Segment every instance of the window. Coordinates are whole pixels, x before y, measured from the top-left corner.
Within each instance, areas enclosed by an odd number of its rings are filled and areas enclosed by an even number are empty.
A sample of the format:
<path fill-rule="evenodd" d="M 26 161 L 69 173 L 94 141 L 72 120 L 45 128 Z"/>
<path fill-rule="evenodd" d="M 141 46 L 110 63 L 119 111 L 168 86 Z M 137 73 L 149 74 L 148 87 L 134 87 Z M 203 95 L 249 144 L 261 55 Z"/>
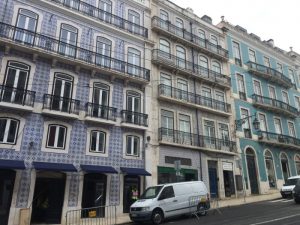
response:
<path fill-rule="evenodd" d="M 295 157 L 295 161 L 296 169 L 298 171 L 296 171 L 299 176 L 300 174 L 300 155 L 296 155 Z"/>
<path fill-rule="evenodd" d="M 106 139 L 106 134 L 105 132 L 93 130 L 91 133 L 90 138 L 91 136 L 90 145 L 90 152 L 101 153 L 105 153 Z"/>
<path fill-rule="evenodd" d="M 66 24 L 61 24 L 59 44 L 59 53 L 70 57 L 75 57 L 76 55 L 78 33 L 78 29 L 70 25 Z"/>
<path fill-rule="evenodd" d="M 203 104 L 203 105 L 208 107 L 211 108 L 212 106 L 212 93 L 211 89 L 206 87 L 202 87 Z"/>
<path fill-rule="evenodd" d="M 295 79 L 293 70 L 289 69 L 288 70 L 289 78 L 290 78 L 293 84 L 295 84 Z"/>
<path fill-rule="evenodd" d="M 179 114 L 179 130 L 182 132 L 186 133 L 190 133 L 191 131 L 191 127 L 190 116 L 181 114 Z"/>
<path fill-rule="evenodd" d="M 241 60 L 240 47 L 239 43 L 235 42 L 233 42 L 233 56 L 235 60 L 235 64 L 241 66 Z"/>
<path fill-rule="evenodd" d="M 160 78 L 160 82 L 161 86 L 160 90 L 160 94 L 165 95 L 171 97 L 172 95 L 172 83 L 171 76 L 163 73 L 161 73 Z"/>
<path fill-rule="evenodd" d="M 96 63 L 97 65 L 102 67 L 106 67 L 110 68 L 111 64 L 111 57 L 112 47 L 112 43 L 109 39 L 102 37 L 97 37 L 96 50 L 97 55 L 96 56 Z"/>
<path fill-rule="evenodd" d="M 215 146 L 215 123 L 213 121 L 205 120 L 204 121 L 204 137 L 205 135 L 204 140 L 205 146 L 209 148 L 214 148 Z"/>
<path fill-rule="evenodd" d="M 278 118 L 274 118 L 275 130 L 276 133 L 278 134 L 282 134 L 281 120 Z"/>
<path fill-rule="evenodd" d="M 130 156 L 134 156 L 138 157 L 139 156 L 140 146 L 140 138 L 136 136 L 131 135 L 127 135 L 129 136 L 126 136 L 127 141 L 126 148 L 126 155 Z"/>
<path fill-rule="evenodd" d="M 289 104 L 289 102 L 288 93 L 284 91 L 282 91 L 282 99 L 284 103 Z"/>
<path fill-rule="evenodd" d="M 208 63 L 208 59 L 205 57 L 201 55 L 199 57 L 199 64 L 201 68 L 199 68 L 200 70 L 201 75 L 208 77 L 209 75 Z"/>
<path fill-rule="evenodd" d="M 217 101 L 216 103 L 216 107 L 219 111 L 220 110 L 224 112 L 228 112 L 226 111 L 228 110 L 225 104 L 225 96 L 224 92 L 219 91 L 215 91 L 215 96 Z"/>
<path fill-rule="evenodd" d="M 184 32 L 183 34 L 184 27 L 183 20 L 179 18 L 176 18 L 176 25 L 177 29 L 176 30 L 176 34 L 181 37 L 183 37 Z"/>
<path fill-rule="evenodd" d="M 267 131 L 267 129 L 266 116 L 263 114 L 259 113 L 258 117 L 259 115 L 260 126 L 260 130 L 263 131 Z"/>
<path fill-rule="evenodd" d="M 161 28 L 168 30 L 168 24 L 169 26 L 168 20 L 169 22 L 169 17 L 167 12 L 163 10 L 160 10 L 160 20 L 161 18 L 160 23 Z"/>
<path fill-rule="evenodd" d="M 205 31 L 204 31 L 200 29 L 199 29 L 198 33 L 199 33 L 200 40 L 199 41 L 200 46 L 205 47 L 206 47 L 206 38 Z"/>
<path fill-rule="evenodd" d="M 295 105 L 298 110 L 299 112 L 300 110 L 300 97 L 296 96 L 295 97 Z"/>
<path fill-rule="evenodd" d="M 35 13 L 31 11 L 24 9 L 19 9 L 18 17 L 17 18 L 16 27 L 21 29 L 17 29 L 15 33 L 15 40 L 30 44 L 33 44 L 34 38 L 34 33 L 32 32 L 36 32 L 36 30 L 38 19 L 38 15 Z M 29 31 L 31 32 L 26 32 Z"/>
<path fill-rule="evenodd" d="M 254 92 L 256 95 L 256 101 L 262 103 L 263 103 L 262 91 L 260 82 L 256 80 L 253 81 L 254 87 Z"/>
<path fill-rule="evenodd" d="M 186 54 L 185 49 L 179 46 L 176 46 L 176 50 L 177 62 L 177 66 L 181 68 L 185 68 L 186 66 Z"/>
<path fill-rule="evenodd" d="M 211 43 L 217 46 L 218 44 L 218 40 L 216 36 L 212 35 L 211 36 Z"/>
<path fill-rule="evenodd" d="M 47 148 L 64 149 L 65 149 L 65 145 L 66 139 L 67 128 L 64 126 L 52 124 L 51 123 L 48 127 L 47 143 L 46 146 Z"/>
<path fill-rule="evenodd" d="M 271 99 L 276 99 L 276 94 L 275 87 L 271 86 L 269 86 L 269 95 Z"/>
<path fill-rule="evenodd" d="M 277 69 L 276 67 L 277 71 L 279 71 L 281 73 L 283 73 L 283 69 L 282 64 L 278 63 L 275 65 L 277 65 Z"/>
<path fill-rule="evenodd" d="M 17 137 L 19 126 L 20 121 L 15 119 L 9 118 L 2 118 L 4 117 L 0 118 L 0 144 L 6 144 L 15 145 L 17 141 Z"/>
<path fill-rule="evenodd" d="M 242 100 L 247 100 L 245 86 L 244 80 L 244 76 L 243 76 L 240 74 L 235 75 L 237 76 L 237 81 L 239 93 L 239 98 Z"/>
<path fill-rule="evenodd" d="M 160 51 L 160 56 L 164 58 L 171 58 L 170 52 L 171 54 L 170 47 L 170 43 L 167 41 L 163 39 L 160 39 L 160 43 L 159 47 Z"/>
<path fill-rule="evenodd" d="M 177 81 L 177 85 L 178 89 L 179 89 L 177 93 L 176 92 L 177 96 L 175 96 L 179 99 L 182 99 L 187 101 L 188 99 L 188 83 L 187 81 L 182 79 L 178 79 Z"/>
<path fill-rule="evenodd" d="M 139 50 L 132 48 L 128 48 L 128 73 L 132 75 L 139 75 L 140 69 L 139 69 L 141 65 L 141 52 Z"/>
<path fill-rule="evenodd" d="M 78 9 L 79 7 L 79 0 L 64 0 L 64 3 L 65 5 L 74 9 Z"/>
<path fill-rule="evenodd" d="M 29 65 L 14 61 L 8 61 L 7 66 L 6 72 L 3 85 L 4 86 L 1 92 L 0 100 L 6 102 L 8 102 L 18 104 L 23 104 L 23 103 L 26 99 L 26 92 L 23 91 L 27 89 L 30 71 L 30 67 Z"/>
<path fill-rule="evenodd" d="M 129 25 L 129 31 L 133 33 L 139 33 L 140 19 L 140 14 L 132 10 L 128 10 L 128 19 L 131 23 Z"/>
<path fill-rule="evenodd" d="M 265 66 L 270 68 L 271 67 L 269 58 L 265 57 L 264 58 L 264 64 Z"/>
<path fill-rule="evenodd" d="M 255 51 L 254 51 L 250 49 L 249 50 L 249 58 L 250 62 L 256 62 L 256 58 Z"/>
<path fill-rule="evenodd" d="M 172 186 L 167 186 L 169 187 L 165 187 L 162 191 L 159 198 L 160 200 L 167 199 L 175 197 L 174 191 Z"/>
<path fill-rule="evenodd" d="M 252 135 L 250 127 L 250 123 L 249 119 L 250 118 L 246 119 L 244 123 L 242 125 L 242 129 L 244 133 L 245 138 L 252 138 Z M 241 109 L 241 119 L 243 119 L 249 117 L 249 113 L 248 110 L 244 109 Z"/>
<path fill-rule="evenodd" d="M 229 133 L 229 129 L 227 124 L 219 123 L 219 134 L 220 140 L 221 138 L 224 142 L 228 142 L 230 139 Z"/>
<path fill-rule="evenodd" d="M 280 159 L 281 157 L 281 165 L 283 176 L 285 182 L 287 182 L 287 180 L 290 176 L 289 162 L 288 159 L 287 155 L 284 153 L 282 153 Z"/>
<path fill-rule="evenodd" d="M 292 137 L 296 138 L 296 133 L 294 123 L 290 122 L 288 122 L 289 135 Z"/>
<path fill-rule="evenodd" d="M 109 113 L 108 110 L 107 106 L 109 105 L 109 100 L 110 88 L 108 85 L 100 83 L 94 83 L 93 86 L 93 97 L 92 101 L 93 101 L 92 115 L 93 117 L 102 118 L 107 118 Z"/>
<path fill-rule="evenodd" d="M 220 63 L 219 63 L 215 61 L 213 61 L 212 64 L 212 70 L 217 73 L 220 74 L 221 74 L 221 67 Z"/>
<path fill-rule="evenodd" d="M 128 91 L 127 94 L 127 112 L 128 110 L 126 121 L 130 123 L 137 124 L 139 124 L 143 121 L 140 121 L 144 118 L 139 115 L 139 114 L 141 111 L 141 96 L 139 93 L 131 91 Z"/>
<path fill-rule="evenodd" d="M 110 22 L 111 20 L 112 6 L 112 2 L 109 0 L 99 0 L 99 9 L 102 11 L 99 11 L 99 15 L 100 19 L 105 21 Z"/>
<path fill-rule="evenodd" d="M 161 111 L 161 135 L 162 135 L 164 139 L 166 139 L 171 138 L 169 139 L 173 140 L 174 134 L 174 113 L 172 111 L 162 110 Z"/>

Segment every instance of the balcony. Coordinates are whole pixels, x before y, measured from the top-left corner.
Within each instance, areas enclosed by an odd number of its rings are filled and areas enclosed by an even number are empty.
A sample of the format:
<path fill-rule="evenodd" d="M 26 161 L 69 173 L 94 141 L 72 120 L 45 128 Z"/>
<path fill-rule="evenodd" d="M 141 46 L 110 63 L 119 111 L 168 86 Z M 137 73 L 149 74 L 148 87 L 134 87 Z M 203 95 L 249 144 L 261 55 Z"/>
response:
<path fill-rule="evenodd" d="M 174 70 L 186 75 L 189 76 L 193 75 L 194 77 L 212 85 L 216 85 L 223 88 L 230 89 L 231 87 L 231 79 L 230 77 L 198 65 L 178 57 L 165 52 L 158 49 L 154 49 L 153 51 L 152 49 L 152 62 L 158 65 L 174 71 Z"/>
<path fill-rule="evenodd" d="M 0 107 L 6 108 L 10 108 L 15 110 L 26 111 L 32 111 L 33 109 L 34 104 L 35 100 L 35 93 L 36 92 L 27 90 L 10 87 L 8 86 L 0 85 Z"/>
<path fill-rule="evenodd" d="M 121 122 L 121 126 L 131 128 L 146 130 L 148 126 L 148 115 L 142 113 L 125 110 L 122 110 L 121 113 L 122 118 Z"/>
<path fill-rule="evenodd" d="M 266 66 L 252 62 L 248 62 L 248 68 L 249 72 L 253 73 L 253 74 L 264 78 L 271 82 L 278 84 L 286 88 L 289 88 L 293 87 L 293 84 L 291 80 L 280 72 L 276 70 Z"/>
<path fill-rule="evenodd" d="M 148 38 L 148 29 L 138 24 L 133 23 L 109 12 L 107 12 L 87 3 L 81 0 L 47 0 L 49 1 L 59 5 L 59 6 L 64 8 L 73 10 L 78 12 L 84 15 L 103 23 L 106 23 L 115 27 L 133 34 L 133 35 L 137 35 L 142 37 L 144 38 Z"/>
<path fill-rule="evenodd" d="M 175 103 L 173 102 L 180 104 L 190 107 L 194 107 L 212 113 L 229 117 L 231 114 L 231 108 L 230 104 L 210 98 L 193 93 L 189 92 L 176 88 L 162 84 L 161 85 L 160 83 L 158 93 L 159 91 L 159 98 L 170 102 Z"/>
<path fill-rule="evenodd" d="M 259 131 L 258 133 L 259 137 L 259 142 L 273 146 L 278 147 L 285 149 L 300 150 L 300 139 L 298 139 L 294 137 L 280 134 L 263 131 Z"/>
<path fill-rule="evenodd" d="M 168 37 L 172 36 L 172 39 L 176 39 L 178 41 L 191 46 L 192 47 L 197 48 L 197 49 L 205 54 L 209 55 L 223 61 L 227 61 L 229 56 L 228 55 L 228 51 L 219 45 L 212 44 L 208 39 L 203 39 L 187 31 L 172 24 L 168 21 L 163 20 L 156 16 L 152 18 L 152 29 L 160 33 L 164 34 Z"/>
<path fill-rule="evenodd" d="M 293 107 L 290 105 L 284 102 L 274 99 L 254 94 L 253 96 L 252 94 L 253 104 L 258 108 L 259 108 L 272 112 L 279 114 L 284 115 L 291 118 L 295 118 L 299 116 L 300 114 L 297 108 Z"/>
<path fill-rule="evenodd" d="M 191 148 L 216 152 L 220 152 L 229 154 L 233 154 L 237 153 L 237 150 L 236 143 L 228 140 L 219 139 L 214 137 L 205 136 L 181 131 L 165 128 L 159 128 L 159 141 L 161 144 L 170 145 L 191 149 Z"/>
<path fill-rule="evenodd" d="M 79 119 L 80 102 L 81 101 L 69 98 L 66 98 L 58 96 L 47 94 L 44 95 L 42 113 L 45 114 L 53 116 L 69 118 L 70 119 Z"/>
<path fill-rule="evenodd" d="M 87 103 L 86 106 L 86 113 L 85 120 L 89 122 L 106 124 L 110 125 L 114 125 L 116 122 L 117 108 L 110 107 L 102 105 L 91 103 Z"/>
<path fill-rule="evenodd" d="M 4 45 L 7 48 L 13 48 L 24 51 L 28 53 L 31 53 L 35 56 L 41 56 L 52 59 L 54 63 L 58 61 L 67 63 L 73 65 L 77 68 L 85 68 L 95 72 L 99 72 L 105 74 L 127 80 L 131 80 L 138 83 L 147 84 L 150 80 L 150 70 L 129 63 L 124 61 L 107 56 L 96 53 L 98 52 L 68 44 L 51 37 L 12 26 L 4 23 L 0 23 L 0 44 Z"/>

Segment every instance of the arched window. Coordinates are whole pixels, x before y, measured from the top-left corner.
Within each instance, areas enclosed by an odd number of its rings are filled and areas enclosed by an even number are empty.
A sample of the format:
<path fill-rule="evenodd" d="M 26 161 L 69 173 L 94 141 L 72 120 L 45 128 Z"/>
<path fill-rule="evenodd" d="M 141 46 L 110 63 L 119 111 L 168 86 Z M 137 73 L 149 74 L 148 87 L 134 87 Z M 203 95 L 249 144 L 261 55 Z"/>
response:
<path fill-rule="evenodd" d="M 265 162 L 267 175 L 269 183 L 269 187 L 272 188 L 276 188 L 276 178 L 275 174 L 274 163 L 272 155 L 270 151 L 268 150 L 266 150 L 265 153 Z"/>
<path fill-rule="evenodd" d="M 111 63 L 112 42 L 112 41 L 106 38 L 102 37 L 97 37 L 96 50 L 97 54 L 96 59 L 96 64 L 100 66 L 107 67 L 109 68 Z"/>
<path fill-rule="evenodd" d="M 78 34 L 78 29 L 68 24 L 61 24 L 59 43 L 59 53 L 70 57 L 75 57 L 76 55 L 76 49 Z"/>
<path fill-rule="evenodd" d="M 300 175 L 300 155 L 297 154 L 295 157 L 295 161 L 296 169 L 297 174 Z"/>
<path fill-rule="evenodd" d="M 99 0 L 99 9 L 102 11 L 99 11 L 99 17 L 103 20 L 107 22 L 110 22 L 111 20 L 112 6 L 112 2 L 109 0 Z"/>
<path fill-rule="evenodd" d="M 212 70 L 217 73 L 221 74 L 221 66 L 219 62 L 213 61 L 212 64 Z"/>
<path fill-rule="evenodd" d="M 163 39 L 160 39 L 159 46 L 159 55 L 164 58 L 171 58 L 170 52 L 171 54 L 170 47 L 170 43 L 167 41 Z"/>
<path fill-rule="evenodd" d="M 131 23 L 129 25 L 129 30 L 130 32 L 139 34 L 140 28 L 140 14 L 132 10 L 128 10 L 128 19 Z"/>
<path fill-rule="evenodd" d="M 141 61 L 141 52 L 139 50 L 132 48 L 128 48 L 128 73 L 132 75 L 139 75 L 140 71 Z"/>
<path fill-rule="evenodd" d="M 21 28 L 20 30 L 18 29 L 15 33 L 15 39 L 22 42 L 32 44 L 34 39 L 34 33 L 30 33 L 33 32 L 37 32 L 36 31 L 38 20 L 38 14 L 35 13 L 26 9 L 19 9 L 19 11 L 16 23 L 16 27 Z M 31 31 L 31 32 L 27 32 L 27 31 Z"/>
<path fill-rule="evenodd" d="M 164 29 L 168 30 L 168 26 L 169 16 L 167 12 L 161 9 L 160 12 L 160 27 Z"/>
<path fill-rule="evenodd" d="M 177 66 L 181 68 L 185 68 L 186 66 L 186 52 L 184 48 L 180 46 L 176 46 L 176 50 L 177 62 Z"/>
<path fill-rule="evenodd" d="M 199 42 L 200 46 L 205 47 L 205 42 L 206 38 L 205 31 L 204 31 L 200 29 L 199 30 L 198 32 L 200 39 L 199 41 L 200 43 Z"/>
<path fill-rule="evenodd" d="M 208 71 L 209 66 L 208 63 L 208 59 L 205 57 L 201 55 L 199 55 L 199 66 L 200 64 L 199 73 L 202 75 L 208 77 L 209 73 L 209 69 Z"/>
<path fill-rule="evenodd" d="M 211 43 L 217 46 L 218 44 L 218 40 L 216 36 L 212 35 L 211 36 Z"/>
<path fill-rule="evenodd" d="M 285 153 L 281 153 L 281 158 L 280 156 L 281 162 L 281 164 L 283 176 L 284 180 L 287 181 L 287 180 L 290 176 L 289 162 L 288 159 L 287 155 Z"/>

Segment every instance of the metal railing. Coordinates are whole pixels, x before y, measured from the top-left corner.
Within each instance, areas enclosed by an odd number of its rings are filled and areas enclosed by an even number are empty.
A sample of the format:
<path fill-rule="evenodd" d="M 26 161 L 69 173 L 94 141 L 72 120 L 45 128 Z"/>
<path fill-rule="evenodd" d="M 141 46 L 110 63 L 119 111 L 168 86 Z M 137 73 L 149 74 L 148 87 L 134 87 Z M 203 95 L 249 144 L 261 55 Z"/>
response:
<path fill-rule="evenodd" d="M 287 77 L 280 72 L 272 68 L 259 64 L 250 61 L 247 63 L 250 69 L 260 73 L 269 74 L 267 75 L 273 76 L 285 81 L 286 82 L 291 83 L 289 84 L 293 85 L 291 79 Z"/>
<path fill-rule="evenodd" d="M 0 101 L 19 105 L 32 107 L 34 106 L 35 98 L 35 93 L 36 92 L 23 89 L 20 89 L 3 85 L 0 85 Z"/>
<path fill-rule="evenodd" d="M 82 1 L 83 0 L 47 0 L 53 2 L 54 2 L 61 5 L 66 8 L 70 8 L 71 9 L 79 12 L 85 15 L 106 23 L 110 24 L 118 28 L 143 37 L 148 38 L 148 29 L 140 25 L 113 14 L 110 12 L 105 11 L 92 5 Z"/>
<path fill-rule="evenodd" d="M 152 60 L 154 60 L 158 62 L 159 63 L 170 65 L 176 68 L 187 72 L 188 73 L 193 73 L 202 78 L 218 84 L 223 85 L 230 87 L 231 85 L 231 79 L 230 77 L 215 71 L 206 68 L 198 65 L 186 60 L 158 49 L 154 49 L 153 51 L 152 49 Z"/>
<path fill-rule="evenodd" d="M 146 114 L 126 110 L 122 110 L 121 113 L 122 118 L 122 122 L 127 123 L 135 124 L 136 125 L 143 126 L 147 127 L 148 125 L 148 115 Z"/>
<path fill-rule="evenodd" d="M 169 97 L 183 101 L 206 107 L 220 111 L 228 113 L 232 111 L 231 110 L 230 104 L 210 98 L 193 93 L 189 92 L 163 84 L 159 84 L 159 94 L 163 96 Z"/>
<path fill-rule="evenodd" d="M 252 98 L 255 104 L 256 103 L 261 104 L 267 107 L 270 106 L 275 107 L 289 112 L 296 115 L 296 116 L 300 114 L 299 113 L 298 109 L 282 101 L 277 100 L 272 98 L 261 96 L 253 93 Z"/>
<path fill-rule="evenodd" d="M 286 135 L 280 134 L 264 131 L 258 131 L 258 133 L 259 139 L 263 140 L 263 139 L 271 141 L 273 141 L 284 144 L 293 145 L 298 146 L 296 147 L 300 148 L 300 139 L 298 139 L 294 137 Z"/>
<path fill-rule="evenodd" d="M 110 107 L 102 105 L 91 103 L 86 103 L 86 115 L 87 117 L 91 117 L 96 118 L 109 120 L 116 121 L 117 108 Z"/>
<path fill-rule="evenodd" d="M 207 39 L 200 38 L 200 37 L 196 35 L 189 32 L 183 28 L 178 27 L 170 22 L 170 21 L 163 20 L 160 18 L 156 16 L 155 15 L 152 19 L 152 26 L 154 27 L 158 27 L 173 34 L 178 37 L 182 38 L 190 42 L 192 42 L 199 46 L 200 48 L 205 49 L 224 58 L 228 58 L 228 50 L 224 49 L 220 45 L 216 45 L 212 43 Z"/>
<path fill-rule="evenodd" d="M 66 225 L 115 225 L 116 223 L 116 206 L 98 206 L 100 207 L 84 208 L 85 209 L 71 210 L 66 212 Z"/>
<path fill-rule="evenodd" d="M 41 50 L 48 53 L 49 51 L 53 56 L 53 53 L 63 57 L 75 59 L 81 61 L 81 62 L 90 64 L 97 67 L 111 70 L 119 73 L 123 73 L 128 75 L 132 77 L 138 78 L 146 81 L 150 81 L 150 70 L 118 59 L 113 58 L 109 56 L 100 54 L 94 51 L 76 46 L 56 39 L 52 37 L 27 30 L 23 29 L 4 23 L 0 23 L 0 38 L 8 39 L 16 43 L 20 44 Z"/>
<path fill-rule="evenodd" d="M 236 143 L 229 140 L 224 139 L 220 139 L 213 137 L 205 136 L 191 133 L 182 131 L 165 128 L 159 128 L 159 141 L 161 141 L 178 144 L 182 145 L 186 145 L 204 148 L 209 148 L 213 150 L 219 150 L 231 152 L 235 152 L 237 151 L 236 147 Z"/>
<path fill-rule="evenodd" d="M 58 111 L 66 113 L 79 115 L 80 101 L 74 99 L 61 97 L 59 96 L 47 94 L 44 94 L 43 105 L 43 109 L 53 110 L 54 111 Z"/>

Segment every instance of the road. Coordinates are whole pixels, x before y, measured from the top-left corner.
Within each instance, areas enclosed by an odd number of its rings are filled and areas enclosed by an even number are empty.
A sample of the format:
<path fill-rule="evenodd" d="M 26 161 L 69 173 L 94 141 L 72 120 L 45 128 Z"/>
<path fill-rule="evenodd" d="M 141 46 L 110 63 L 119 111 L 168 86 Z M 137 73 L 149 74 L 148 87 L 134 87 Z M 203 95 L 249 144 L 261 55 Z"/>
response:
<path fill-rule="evenodd" d="M 280 199 L 276 200 L 262 202 L 242 205 L 243 206 L 238 206 L 223 208 L 219 209 L 220 213 L 216 210 L 209 211 L 208 216 L 200 217 L 198 221 L 195 217 L 189 218 L 178 218 L 167 221 L 162 225 L 300 225 L 300 204 L 296 204 L 292 199 Z"/>

